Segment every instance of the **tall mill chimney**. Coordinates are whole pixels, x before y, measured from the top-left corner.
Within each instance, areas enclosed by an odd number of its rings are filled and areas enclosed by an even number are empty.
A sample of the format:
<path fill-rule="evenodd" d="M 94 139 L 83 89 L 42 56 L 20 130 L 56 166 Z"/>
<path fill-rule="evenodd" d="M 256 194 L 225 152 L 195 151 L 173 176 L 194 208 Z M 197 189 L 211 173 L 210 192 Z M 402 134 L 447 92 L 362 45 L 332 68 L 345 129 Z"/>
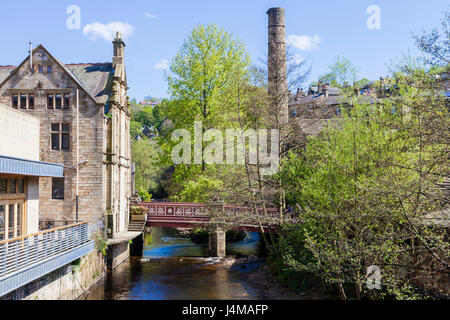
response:
<path fill-rule="evenodd" d="M 286 59 L 286 43 L 285 20 L 285 12 L 284 8 L 271 8 L 267 11 L 268 17 L 268 90 L 273 104 L 280 112 L 280 127 L 284 127 L 289 122 L 288 103 L 287 68 Z"/>

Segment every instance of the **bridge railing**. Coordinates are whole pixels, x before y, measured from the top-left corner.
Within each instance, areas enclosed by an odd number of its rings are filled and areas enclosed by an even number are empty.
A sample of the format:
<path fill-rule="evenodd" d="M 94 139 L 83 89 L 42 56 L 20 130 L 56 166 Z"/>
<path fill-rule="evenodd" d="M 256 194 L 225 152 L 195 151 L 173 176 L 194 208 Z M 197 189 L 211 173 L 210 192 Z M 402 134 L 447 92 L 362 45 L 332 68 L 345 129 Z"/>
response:
<path fill-rule="evenodd" d="M 163 216 L 186 217 L 205 217 L 209 216 L 209 209 L 208 205 L 204 204 L 190 203 L 180 203 L 158 202 L 142 202 L 137 205 L 139 205 L 147 208 L 147 212 L 149 216 Z"/>
<path fill-rule="evenodd" d="M 163 216 L 186 217 L 210 217 L 212 212 L 212 207 L 222 207 L 220 206 L 201 203 L 181 203 L 159 202 L 142 202 L 136 205 L 146 207 L 149 216 Z M 234 205 L 223 205 L 222 209 L 226 216 L 232 216 L 242 214 L 248 215 L 250 217 L 255 215 L 255 211 L 253 208 L 249 207 Z M 268 216 L 272 218 L 278 218 L 279 214 L 278 210 L 274 208 L 267 208 L 265 214 L 263 209 L 259 208 L 256 213 L 260 216 Z"/>

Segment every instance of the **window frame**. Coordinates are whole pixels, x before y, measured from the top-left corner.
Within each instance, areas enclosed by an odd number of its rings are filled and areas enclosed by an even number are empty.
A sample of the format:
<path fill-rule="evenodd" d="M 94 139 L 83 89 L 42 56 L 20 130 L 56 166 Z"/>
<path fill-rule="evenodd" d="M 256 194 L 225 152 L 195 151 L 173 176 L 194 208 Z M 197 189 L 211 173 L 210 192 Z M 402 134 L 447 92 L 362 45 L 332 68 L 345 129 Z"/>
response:
<path fill-rule="evenodd" d="M 28 109 L 35 109 L 35 97 L 34 93 L 29 93 L 28 96 L 28 100 L 27 98 L 28 104 Z M 31 102 L 32 100 L 32 104 Z"/>
<path fill-rule="evenodd" d="M 63 103 L 63 109 L 70 109 L 70 107 L 71 97 L 69 93 L 64 93 L 62 98 L 63 102 L 62 105 Z M 66 103 L 67 101 L 67 105 Z"/>
<path fill-rule="evenodd" d="M 52 200 L 64 200 L 65 192 L 65 179 L 64 177 L 62 178 L 52 178 L 52 193 L 51 191 Z M 55 196 L 55 182 L 57 181 L 62 182 L 62 196 L 58 197 Z M 61 191 L 60 189 L 59 191 Z"/>
<path fill-rule="evenodd" d="M 11 96 L 11 102 L 12 108 L 17 109 L 19 108 L 19 94 L 17 93 L 12 93 Z"/>
<path fill-rule="evenodd" d="M 66 122 L 63 122 L 59 123 L 51 123 L 50 126 L 50 149 L 53 151 L 70 151 L 71 149 L 71 140 L 70 142 L 71 134 L 71 124 Z M 57 149 L 53 147 L 53 137 L 57 135 L 58 143 L 58 147 Z M 67 137 L 68 146 L 64 148 L 63 146 L 64 142 L 64 136 L 68 136 Z M 58 125 L 58 130 L 53 130 L 53 125 Z M 63 130 L 63 128 L 64 124 L 65 125 L 69 126 L 67 130 Z"/>
<path fill-rule="evenodd" d="M 23 110 L 24 108 L 26 111 L 27 107 L 28 101 L 27 102 L 28 98 L 28 95 L 25 93 L 20 93 L 19 96 L 19 108 Z M 24 102 L 24 105 L 22 105 L 22 102 Z"/>
<path fill-rule="evenodd" d="M 0 230 L 0 241 L 16 238 L 26 233 L 27 222 L 26 215 L 26 207 L 27 179 L 25 176 L 15 175 L 7 175 L 1 174 L 0 179 L 7 181 L 6 182 L 6 193 L 0 193 L 0 206 L 3 206 L 4 211 L 2 212 L 3 225 Z M 10 192 L 10 179 L 16 179 L 15 188 L 16 188 L 14 193 Z M 23 180 L 23 192 L 19 193 L 19 181 Z M 11 205 L 14 211 L 14 213 L 10 212 Z M 10 220 L 10 216 L 12 213 L 12 223 Z M 11 229 L 11 222 L 13 227 Z"/>
<path fill-rule="evenodd" d="M 47 93 L 47 109 L 51 109 L 49 110 L 55 109 L 55 102 L 54 93 Z M 50 106 L 50 98 L 52 102 Z"/>
<path fill-rule="evenodd" d="M 63 105 L 63 94 L 59 93 L 55 93 L 54 96 L 54 108 L 60 110 L 62 109 Z M 59 106 L 58 103 L 58 99 L 59 101 Z M 59 95 L 59 99 L 58 97 Z"/>

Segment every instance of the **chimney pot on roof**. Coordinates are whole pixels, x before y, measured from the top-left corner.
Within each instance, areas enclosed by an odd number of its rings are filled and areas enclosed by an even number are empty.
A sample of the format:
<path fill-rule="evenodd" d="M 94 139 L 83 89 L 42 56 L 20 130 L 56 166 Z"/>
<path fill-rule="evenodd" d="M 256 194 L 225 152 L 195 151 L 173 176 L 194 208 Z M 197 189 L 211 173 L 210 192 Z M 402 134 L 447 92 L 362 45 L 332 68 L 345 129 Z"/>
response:
<path fill-rule="evenodd" d="M 323 90 L 323 86 L 322 81 L 319 80 L 318 83 L 318 94 L 321 94 Z"/>

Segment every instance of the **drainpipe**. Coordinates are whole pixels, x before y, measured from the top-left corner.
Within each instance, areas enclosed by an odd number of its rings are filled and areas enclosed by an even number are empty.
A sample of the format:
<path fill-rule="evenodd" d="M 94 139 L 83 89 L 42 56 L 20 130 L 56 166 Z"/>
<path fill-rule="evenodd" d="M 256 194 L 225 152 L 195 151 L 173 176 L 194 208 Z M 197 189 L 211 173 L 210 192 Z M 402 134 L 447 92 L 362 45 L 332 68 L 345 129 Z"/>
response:
<path fill-rule="evenodd" d="M 76 142 L 77 140 L 76 147 L 76 221 L 78 222 L 79 199 L 79 89 L 77 89 L 76 92 Z"/>
<path fill-rule="evenodd" d="M 33 56 L 32 58 L 33 51 L 33 47 L 32 42 L 29 42 L 29 56 L 30 70 L 33 71 Z"/>

